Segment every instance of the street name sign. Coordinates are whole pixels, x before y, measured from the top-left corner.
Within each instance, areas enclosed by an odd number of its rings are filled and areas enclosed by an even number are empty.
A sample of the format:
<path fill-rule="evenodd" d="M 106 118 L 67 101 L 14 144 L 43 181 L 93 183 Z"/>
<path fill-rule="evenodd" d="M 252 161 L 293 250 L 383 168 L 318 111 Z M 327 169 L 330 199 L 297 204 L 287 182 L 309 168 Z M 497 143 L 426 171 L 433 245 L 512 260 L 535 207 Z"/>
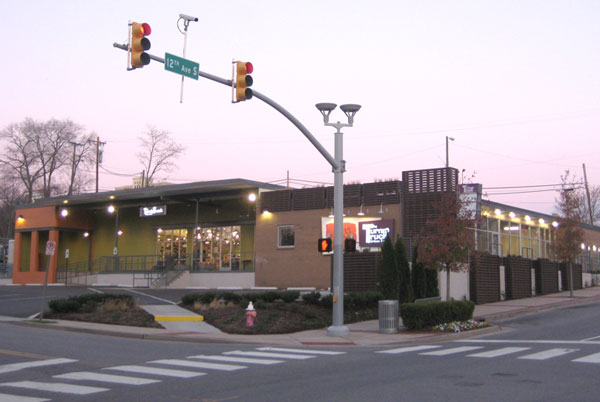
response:
<path fill-rule="evenodd" d="M 165 52 L 165 61 L 164 65 L 166 70 L 191 78 L 198 80 L 199 64 L 190 60 L 185 59 Z"/>

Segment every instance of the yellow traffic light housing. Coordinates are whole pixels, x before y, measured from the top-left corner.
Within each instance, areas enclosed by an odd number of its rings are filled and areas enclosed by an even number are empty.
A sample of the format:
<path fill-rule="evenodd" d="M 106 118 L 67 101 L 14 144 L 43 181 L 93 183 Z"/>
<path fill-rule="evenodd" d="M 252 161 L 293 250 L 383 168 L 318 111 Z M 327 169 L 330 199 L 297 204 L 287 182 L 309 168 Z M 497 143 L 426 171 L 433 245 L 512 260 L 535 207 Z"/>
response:
<path fill-rule="evenodd" d="M 253 77 L 249 74 L 253 73 L 253 66 L 251 62 L 246 62 L 236 61 L 234 64 L 234 79 L 232 79 L 232 89 L 234 93 L 234 99 L 231 101 L 235 103 L 237 102 L 244 101 L 253 97 L 253 91 L 249 88 L 253 83 Z"/>
<path fill-rule="evenodd" d="M 131 68 L 141 68 L 150 63 L 150 55 L 144 51 L 151 49 L 151 44 L 146 36 L 150 35 L 151 31 L 150 25 L 146 23 L 142 23 L 132 22 L 130 25 L 129 49 L 130 57 L 130 64 Z"/>

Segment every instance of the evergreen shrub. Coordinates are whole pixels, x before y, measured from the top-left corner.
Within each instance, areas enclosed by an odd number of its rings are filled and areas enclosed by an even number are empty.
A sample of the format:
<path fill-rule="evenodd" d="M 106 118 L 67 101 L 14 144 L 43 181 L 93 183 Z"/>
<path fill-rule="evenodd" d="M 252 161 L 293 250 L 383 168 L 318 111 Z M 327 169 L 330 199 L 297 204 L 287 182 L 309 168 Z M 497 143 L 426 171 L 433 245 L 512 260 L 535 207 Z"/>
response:
<path fill-rule="evenodd" d="M 405 303 L 400 306 L 400 313 L 404 326 L 409 329 L 414 330 L 426 328 L 441 324 L 457 321 L 466 321 L 472 318 L 473 312 L 475 307 L 475 303 L 468 301 L 453 301 L 443 302 L 436 301 L 424 303 Z"/>

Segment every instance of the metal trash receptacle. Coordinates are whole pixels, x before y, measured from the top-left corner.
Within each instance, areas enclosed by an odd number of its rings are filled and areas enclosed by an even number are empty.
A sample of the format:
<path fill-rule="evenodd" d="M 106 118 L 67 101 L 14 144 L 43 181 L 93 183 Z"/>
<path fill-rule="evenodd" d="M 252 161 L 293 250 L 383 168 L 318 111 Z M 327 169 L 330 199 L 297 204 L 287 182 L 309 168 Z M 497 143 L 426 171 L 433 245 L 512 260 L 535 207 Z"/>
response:
<path fill-rule="evenodd" d="M 399 302 L 396 300 L 380 300 L 378 303 L 379 331 L 381 333 L 397 333 L 399 330 Z"/>

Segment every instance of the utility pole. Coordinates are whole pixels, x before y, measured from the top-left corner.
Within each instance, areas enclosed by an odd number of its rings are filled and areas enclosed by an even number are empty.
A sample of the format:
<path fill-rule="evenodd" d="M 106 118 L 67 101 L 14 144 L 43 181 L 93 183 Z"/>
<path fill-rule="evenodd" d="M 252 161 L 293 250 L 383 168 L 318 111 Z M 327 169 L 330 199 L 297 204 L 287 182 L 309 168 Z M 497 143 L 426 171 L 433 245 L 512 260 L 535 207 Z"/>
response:
<path fill-rule="evenodd" d="M 101 154 L 100 149 L 100 147 L 105 145 L 107 143 L 105 142 L 101 142 L 99 138 L 100 137 L 97 137 L 96 142 L 96 185 L 95 192 L 98 193 L 99 191 L 99 164 L 101 163 L 100 158 Z"/>
<path fill-rule="evenodd" d="M 446 168 L 450 167 L 449 166 L 449 140 L 453 141 L 456 140 L 452 137 L 450 137 L 446 136 Z"/>
<path fill-rule="evenodd" d="M 585 186 L 588 208 L 589 213 L 590 225 L 594 225 L 593 213 L 591 205 L 591 200 L 588 183 L 585 163 L 583 163 L 584 182 Z"/>

